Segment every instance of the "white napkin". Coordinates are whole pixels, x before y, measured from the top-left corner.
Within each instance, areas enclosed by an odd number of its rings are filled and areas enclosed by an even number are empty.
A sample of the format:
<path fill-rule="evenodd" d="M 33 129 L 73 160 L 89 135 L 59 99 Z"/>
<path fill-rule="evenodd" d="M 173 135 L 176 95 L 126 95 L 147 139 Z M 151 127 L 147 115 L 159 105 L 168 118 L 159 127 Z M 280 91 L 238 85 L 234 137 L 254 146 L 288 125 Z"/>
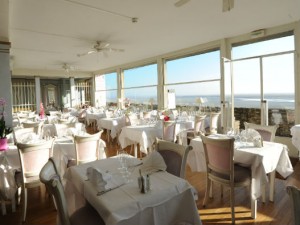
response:
<path fill-rule="evenodd" d="M 40 139 L 39 135 L 38 135 L 34 133 L 26 133 L 28 134 L 23 134 L 20 139 L 22 140 L 19 142 L 26 144 L 33 144 L 42 142 L 45 140 Z"/>
<path fill-rule="evenodd" d="M 124 184 L 124 179 L 121 177 L 114 177 L 108 172 L 103 171 L 100 169 L 92 167 L 88 167 L 86 172 L 88 179 L 96 188 L 98 192 L 105 192 L 115 188 L 123 184 Z"/>
<path fill-rule="evenodd" d="M 241 137 L 242 137 L 246 138 L 248 142 L 252 142 L 256 139 L 261 139 L 261 135 L 255 130 L 251 128 L 244 130 L 241 132 Z"/>
<path fill-rule="evenodd" d="M 141 167 L 141 171 L 144 173 L 148 173 L 147 174 L 159 171 L 165 171 L 167 167 L 163 158 L 157 151 L 154 151 L 151 153 L 143 159 L 143 163 Z"/>
<path fill-rule="evenodd" d="M 95 186 L 96 186 L 97 190 L 97 191 L 101 192 L 106 190 L 106 185 L 107 185 L 109 180 L 112 178 L 110 174 L 102 171 L 100 169 L 92 168 L 94 167 L 90 167 L 88 168 L 87 169 L 87 176 L 89 181 Z"/>

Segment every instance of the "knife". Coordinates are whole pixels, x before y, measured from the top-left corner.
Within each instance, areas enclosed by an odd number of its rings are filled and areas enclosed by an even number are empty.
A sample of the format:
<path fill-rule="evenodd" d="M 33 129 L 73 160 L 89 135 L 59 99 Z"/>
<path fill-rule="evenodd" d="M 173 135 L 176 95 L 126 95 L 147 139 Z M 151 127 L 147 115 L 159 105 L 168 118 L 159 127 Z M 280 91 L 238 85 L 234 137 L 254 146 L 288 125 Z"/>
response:
<path fill-rule="evenodd" d="M 97 193 L 97 196 L 100 196 L 110 191 L 120 187 L 126 184 L 127 183 L 123 183 L 115 187 L 110 188 L 104 191 L 101 191 Z"/>

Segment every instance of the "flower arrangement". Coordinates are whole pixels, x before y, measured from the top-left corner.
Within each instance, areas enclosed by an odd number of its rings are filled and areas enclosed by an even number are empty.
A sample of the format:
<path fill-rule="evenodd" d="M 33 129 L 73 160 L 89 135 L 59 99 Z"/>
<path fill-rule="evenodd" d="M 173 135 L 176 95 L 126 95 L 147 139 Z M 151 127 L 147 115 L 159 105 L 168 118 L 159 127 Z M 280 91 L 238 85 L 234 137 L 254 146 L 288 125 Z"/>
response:
<path fill-rule="evenodd" d="M 40 104 L 40 118 L 43 119 L 45 115 L 44 107 L 42 101 Z"/>
<path fill-rule="evenodd" d="M 170 119 L 170 111 L 167 109 L 162 112 L 164 122 L 165 121 L 169 121 Z"/>
<path fill-rule="evenodd" d="M 10 127 L 6 127 L 5 116 L 5 109 L 6 101 L 2 98 L 0 98 L 0 118 L 1 116 L 0 121 L 0 138 L 2 139 L 6 138 L 8 134 L 12 132 L 12 129 Z"/>

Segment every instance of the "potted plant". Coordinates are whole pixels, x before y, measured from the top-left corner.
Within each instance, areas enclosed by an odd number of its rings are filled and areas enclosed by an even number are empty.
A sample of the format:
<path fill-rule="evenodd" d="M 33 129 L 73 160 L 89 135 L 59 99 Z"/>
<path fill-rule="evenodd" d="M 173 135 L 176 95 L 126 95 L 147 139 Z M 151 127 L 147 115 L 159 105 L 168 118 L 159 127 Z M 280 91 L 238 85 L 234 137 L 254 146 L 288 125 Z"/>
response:
<path fill-rule="evenodd" d="M 5 117 L 5 109 L 6 101 L 2 98 L 0 98 L 0 131 L 0 150 L 6 150 L 8 148 L 7 143 L 7 135 L 12 132 L 12 130 L 11 128 L 6 126 Z"/>

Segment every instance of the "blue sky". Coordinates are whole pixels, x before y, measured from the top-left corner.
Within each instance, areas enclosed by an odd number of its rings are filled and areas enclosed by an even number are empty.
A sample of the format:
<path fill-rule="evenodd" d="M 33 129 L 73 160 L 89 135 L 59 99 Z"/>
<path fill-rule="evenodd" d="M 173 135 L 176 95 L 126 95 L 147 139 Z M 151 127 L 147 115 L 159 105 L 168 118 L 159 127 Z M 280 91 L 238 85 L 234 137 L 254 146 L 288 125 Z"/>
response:
<path fill-rule="evenodd" d="M 203 54 L 172 60 L 166 62 L 166 69 L 167 73 L 166 80 L 167 84 L 175 83 L 216 79 L 220 79 L 220 64 L 219 59 L 220 55 L 220 51 L 214 51 Z M 263 58 L 264 93 L 294 93 L 294 65 L 293 54 L 286 54 L 284 55 Z M 249 60 L 234 62 L 233 66 L 234 82 L 234 90 L 235 94 L 260 94 L 260 65 L 259 59 L 251 59 Z M 232 52 L 232 58 L 237 59 L 286 51 L 294 50 L 294 36 L 285 37 L 241 46 L 233 47 Z M 125 87 L 132 87 L 152 85 L 157 85 L 157 65 L 154 64 L 146 66 L 124 70 L 124 83 Z M 219 82 L 206 82 L 199 83 L 176 86 L 177 85 L 171 85 L 166 88 L 175 89 L 177 96 L 184 95 L 196 95 L 198 96 L 215 94 L 219 96 Z M 117 78 L 115 72 L 106 77 L 106 87 L 109 89 L 116 89 Z M 139 89 L 135 95 L 143 94 L 153 96 L 153 88 L 148 88 L 149 91 Z M 229 66 L 225 64 L 225 79 L 229 73 Z M 128 91 L 124 93 L 133 93 L 134 91 Z M 226 90 L 227 94 L 231 90 Z"/>

